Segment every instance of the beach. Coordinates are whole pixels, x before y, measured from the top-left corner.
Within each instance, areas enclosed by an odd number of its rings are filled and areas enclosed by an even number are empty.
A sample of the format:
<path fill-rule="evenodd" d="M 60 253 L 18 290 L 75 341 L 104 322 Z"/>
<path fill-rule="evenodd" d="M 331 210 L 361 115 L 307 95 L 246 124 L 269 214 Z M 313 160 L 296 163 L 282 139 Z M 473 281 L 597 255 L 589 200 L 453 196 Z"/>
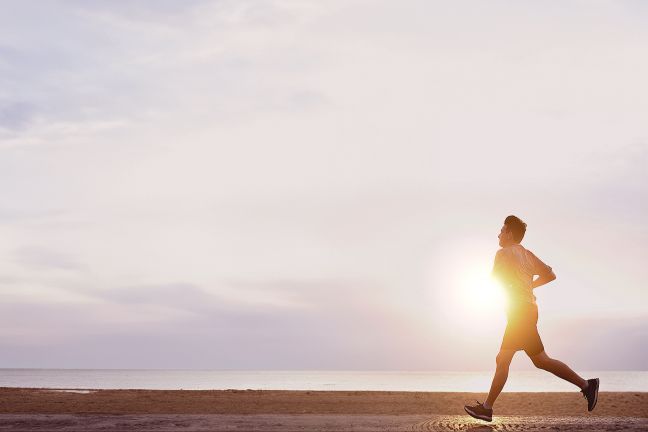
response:
<path fill-rule="evenodd" d="M 172 430 L 195 431 L 249 430 L 254 431 L 318 430 L 383 431 L 420 430 L 564 430 L 572 431 L 590 430 L 648 430 L 648 392 L 601 392 L 596 410 L 587 412 L 585 401 L 579 392 L 523 393 L 502 393 L 495 406 L 494 421 L 488 424 L 471 418 L 463 411 L 463 404 L 485 399 L 485 393 L 423 392 L 309 391 L 210 390 L 69 390 L 0 388 L 0 430 L 28 431 L 35 430 L 85 431 L 108 430 L 168 431 Z"/>

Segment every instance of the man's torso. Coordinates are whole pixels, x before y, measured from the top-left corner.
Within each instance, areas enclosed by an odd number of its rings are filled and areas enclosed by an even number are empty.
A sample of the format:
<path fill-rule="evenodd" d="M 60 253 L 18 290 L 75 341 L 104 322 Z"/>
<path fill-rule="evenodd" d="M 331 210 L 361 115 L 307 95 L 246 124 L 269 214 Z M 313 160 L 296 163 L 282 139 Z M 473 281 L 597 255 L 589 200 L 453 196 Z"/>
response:
<path fill-rule="evenodd" d="M 509 310 L 528 307 L 530 306 L 537 307 L 535 297 L 532 286 L 534 276 L 551 270 L 551 268 L 538 259 L 532 252 L 526 249 L 521 244 L 515 244 L 500 249 L 496 255 L 493 271 L 494 276 L 500 281 L 507 295 Z"/>

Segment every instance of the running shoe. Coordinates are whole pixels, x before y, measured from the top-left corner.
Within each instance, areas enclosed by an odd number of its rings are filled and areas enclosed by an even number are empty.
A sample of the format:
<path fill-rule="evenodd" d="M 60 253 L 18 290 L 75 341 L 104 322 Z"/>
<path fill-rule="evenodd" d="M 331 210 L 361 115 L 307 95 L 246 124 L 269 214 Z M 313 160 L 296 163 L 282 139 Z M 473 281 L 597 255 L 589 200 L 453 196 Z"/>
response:
<path fill-rule="evenodd" d="M 477 405 L 471 406 L 466 405 L 464 408 L 467 413 L 474 418 L 490 422 L 492 421 L 492 417 L 493 409 L 486 409 L 481 402 L 477 401 Z"/>
<path fill-rule="evenodd" d="M 585 390 L 581 390 L 581 393 L 583 393 L 583 397 L 587 399 L 588 405 L 588 411 L 592 411 L 596 405 L 598 396 L 599 388 L 599 378 L 592 379 L 588 379 L 588 386 Z"/>

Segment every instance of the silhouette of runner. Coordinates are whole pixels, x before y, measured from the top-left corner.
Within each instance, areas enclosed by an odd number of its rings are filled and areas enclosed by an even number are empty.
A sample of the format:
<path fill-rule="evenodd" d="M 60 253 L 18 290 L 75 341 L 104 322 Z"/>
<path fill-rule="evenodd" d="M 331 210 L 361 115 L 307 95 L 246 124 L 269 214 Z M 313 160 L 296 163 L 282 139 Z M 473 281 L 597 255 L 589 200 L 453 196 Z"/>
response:
<path fill-rule="evenodd" d="M 547 355 L 537 329 L 538 310 L 533 290 L 556 279 L 553 269 L 544 263 L 529 250 L 524 248 L 520 243 L 525 235 L 527 224 L 517 217 L 510 214 L 505 220 L 498 237 L 500 249 L 496 253 L 492 275 L 502 284 L 508 298 L 507 313 L 507 323 L 499 353 L 496 358 L 496 370 L 486 402 L 471 406 L 467 405 L 463 408 L 472 417 L 487 421 L 492 421 L 493 406 L 507 380 L 510 364 L 516 351 L 524 350 L 536 367 L 550 372 L 557 376 L 578 386 L 588 402 L 588 411 L 593 411 L 597 401 L 599 384 L 599 378 L 585 380 L 564 363 Z"/>

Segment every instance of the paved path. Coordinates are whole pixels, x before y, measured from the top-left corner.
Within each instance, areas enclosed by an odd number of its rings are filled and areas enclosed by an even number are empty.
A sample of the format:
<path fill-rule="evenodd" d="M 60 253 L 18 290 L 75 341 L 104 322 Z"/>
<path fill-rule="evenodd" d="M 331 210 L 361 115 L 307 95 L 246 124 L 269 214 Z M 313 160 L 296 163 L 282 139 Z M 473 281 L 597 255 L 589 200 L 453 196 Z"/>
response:
<path fill-rule="evenodd" d="M 254 431 L 282 432 L 297 431 L 351 431 L 355 432 L 386 431 L 536 431 L 548 432 L 561 431 L 597 432 L 601 431 L 648 431 L 648 418 L 608 417 L 562 417 L 502 416 L 489 423 L 474 420 L 468 416 L 374 415 L 318 415 L 314 414 L 300 415 L 192 415 L 184 414 L 164 415 L 160 414 L 132 415 L 8 414 L 0 414 L 0 431 L 67 431 L 71 432 L 116 431 L 166 432 L 171 431 L 195 432 Z"/>

